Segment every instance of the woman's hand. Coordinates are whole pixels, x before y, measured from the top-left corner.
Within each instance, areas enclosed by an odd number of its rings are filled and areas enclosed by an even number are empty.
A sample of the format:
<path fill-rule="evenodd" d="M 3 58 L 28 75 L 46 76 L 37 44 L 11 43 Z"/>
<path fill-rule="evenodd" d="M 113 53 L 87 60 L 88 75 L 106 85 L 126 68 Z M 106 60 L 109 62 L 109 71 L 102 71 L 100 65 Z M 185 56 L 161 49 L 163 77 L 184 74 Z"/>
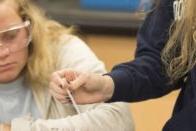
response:
<path fill-rule="evenodd" d="M 65 74 L 63 70 L 59 70 L 61 71 L 57 71 L 52 74 L 50 80 L 49 86 L 51 95 L 62 103 L 64 104 L 69 102 L 69 99 L 67 99 L 67 93 L 66 88 L 67 90 L 70 86 L 70 85 L 66 79 L 65 78 Z"/>
<path fill-rule="evenodd" d="M 67 94 L 66 89 L 69 89 L 71 91 L 76 103 L 81 104 L 93 103 L 106 101 L 110 99 L 112 97 L 114 88 L 114 84 L 113 81 L 111 77 L 106 75 L 104 76 L 96 74 L 90 73 L 83 73 L 65 69 L 65 70 L 58 71 L 53 73 L 51 78 L 50 85 L 51 93 L 54 97 L 60 101 L 60 102 L 65 103 L 69 102 L 69 100 L 66 100 L 67 96 L 66 98 Z"/>

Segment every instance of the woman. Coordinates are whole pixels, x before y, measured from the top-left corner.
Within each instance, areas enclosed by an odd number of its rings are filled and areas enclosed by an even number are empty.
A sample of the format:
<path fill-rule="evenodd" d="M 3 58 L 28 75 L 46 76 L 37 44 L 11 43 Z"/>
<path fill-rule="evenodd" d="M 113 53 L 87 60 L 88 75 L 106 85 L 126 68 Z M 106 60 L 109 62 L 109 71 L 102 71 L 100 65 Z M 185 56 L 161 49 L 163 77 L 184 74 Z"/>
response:
<path fill-rule="evenodd" d="M 196 68 L 195 69 L 196 60 L 196 4 L 195 0 L 160 0 L 160 2 L 156 9 L 151 12 L 144 23 L 138 34 L 138 46 L 136 52 L 136 56 L 135 60 L 115 66 L 111 72 L 103 76 L 99 75 L 77 72 L 74 73 L 78 75 L 67 87 L 73 92 L 76 102 L 81 103 L 91 103 L 101 101 L 130 101 L 128 102 L 138 101 L 160 97 L 176 89 L 181 88 L 181 92 L 177 100 L 172 117 L 166 124 L 163 130 L 166 131 L 196 131 L 196 123 L 195 125 L 196 117 Z M 71 74 L 75 71 L 69 72 L 63 69 L 62 73 L 67 74 Z M 95 95 L 97 99 L 92 99 Z M 69 78 L 67 78 L 68 82 Z"/>
<path fill-rule="evenodd" d="M 90 105 L 78 106 L 81 114 L 77 114 L 72 104 L 61 104 L 49 94 L 49 78 L 52 72 L 65 68 L 71 68 L 98 73 L 104 73 L 105 71 L 103 63 L 99 61 L 89 48 L 81 40 L 74 36 L 68 34 L 69 31 L 59 24 L 44 17 L 44 16 L 37 7 L 27 0 L 1 0 L 0 3 L 0 79 L 0 128 L 5 131 L 9 130 L 16 131 L 31 131 L 64 130 L 74 131 L 79 130 L 115 130 L 117 131 L 122 130 L 126 131 L 133 130 L 133 124 L 129 112 L 128 106 L 124 103 L 103 104 L 103 103 Z"/>

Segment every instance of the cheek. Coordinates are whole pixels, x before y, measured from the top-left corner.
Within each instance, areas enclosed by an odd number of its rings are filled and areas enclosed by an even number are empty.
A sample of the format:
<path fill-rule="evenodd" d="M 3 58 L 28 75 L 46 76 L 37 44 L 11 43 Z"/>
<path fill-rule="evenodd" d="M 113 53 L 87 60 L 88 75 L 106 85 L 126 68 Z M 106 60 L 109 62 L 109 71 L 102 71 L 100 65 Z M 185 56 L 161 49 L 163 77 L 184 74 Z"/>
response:
<path fill-rule="evenodd" d="M 25 50 L 20 52 L 17 54 L 16 53 L 17 66 L 16 71 L 19 73 L 22 71 L 26 64 L 28 59 L 28 51 L 26 48 Z"/>
<path fill-rule="evenodd" d="M 28 51 L 29 50 L 25 49 L 24 50 L 17 53 L 12 54 L 12 56 L 10 56 L 11 61 L 16 63 L 12 68 L 4 72 L 0 72 L 4 74 L 0 76 L 0 83 L 3 82 L 7 82 L 12 81 L 16 79 L 17 79 L 21 72 L 24 68 L 27 62 L 28 56 Z"/>

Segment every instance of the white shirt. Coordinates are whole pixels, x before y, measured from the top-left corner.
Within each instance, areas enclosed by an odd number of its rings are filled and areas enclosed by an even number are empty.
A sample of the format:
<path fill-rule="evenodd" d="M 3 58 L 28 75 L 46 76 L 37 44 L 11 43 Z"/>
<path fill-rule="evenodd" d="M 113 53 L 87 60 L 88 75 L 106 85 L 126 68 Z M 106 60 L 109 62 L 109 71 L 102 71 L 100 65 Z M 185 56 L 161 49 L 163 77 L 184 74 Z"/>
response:
<path fill-rule="evenodd" d="M 12 119 L 19 117 L 22 117 L 27 115 L 31 113 L 34 118 L 40 118 L 40 113 L 38 110 L 33 97 L 31 90 L 28 86 L 25 86 L 24 79 L 24 77 L 19 77 L 19 78 L 12 82 L 7 84 L 0 84 L 0 115 L 1 113 L 0 119 L 0 123 L 10 123 Z"/>

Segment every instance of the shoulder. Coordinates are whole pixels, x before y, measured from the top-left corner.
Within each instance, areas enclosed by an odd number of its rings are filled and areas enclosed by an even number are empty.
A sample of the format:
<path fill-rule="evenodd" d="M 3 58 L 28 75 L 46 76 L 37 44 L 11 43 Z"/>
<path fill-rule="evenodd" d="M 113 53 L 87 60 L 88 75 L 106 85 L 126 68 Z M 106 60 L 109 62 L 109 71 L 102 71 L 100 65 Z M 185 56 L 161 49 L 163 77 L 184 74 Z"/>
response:
<path fill-rule="evenodd" d="M 105 67 L 102 61 L 99 60 L 95 54 L 88 46 L 85 42 L 78 37 L 73 35 L 62 35 L 60 38 L 60 46 L 58 54 L 59 60 L 59 67 L 62 68 L 70 68 L 78 70 L 89 71 L 98 73 L 102 73 L 105 72 Z"/>
<path fill-rule="evenodd" d="M 62 35 L 58 38 L 60 38 L 59 42 L 60 46 L 60 50 L 65 51 L 69 51 L 69 50 L 73 51 L 75 50 L 79 51 L 76 49 L 85 50 L 90 50 L 90 49 L 84 41 L 78 37 L 73 35 L 67 34 L 63 34 L 65 35 Z"/>

